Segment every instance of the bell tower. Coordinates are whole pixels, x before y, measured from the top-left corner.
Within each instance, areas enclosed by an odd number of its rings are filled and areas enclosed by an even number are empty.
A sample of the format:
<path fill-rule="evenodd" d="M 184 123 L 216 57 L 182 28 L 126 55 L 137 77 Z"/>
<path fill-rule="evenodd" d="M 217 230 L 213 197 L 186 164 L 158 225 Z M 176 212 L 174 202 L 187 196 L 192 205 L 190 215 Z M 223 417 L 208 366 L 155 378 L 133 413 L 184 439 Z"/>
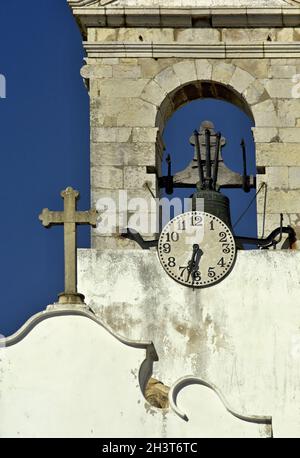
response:
<path fill-rule="evenodd" d="M 160 173 L 163 148 L 162 135 L 166 121 L 178 107 L 196 98 L 211 97 L 230 101 L 253 117 L 255 124 L 253 131 L 255 140 L 258 171 L 257 189 L 265 182 L 264 190 L 258 194 L 258 223 L 259 235 L 265 235 L 279 225 L 281 212 L 284 216 L 284 225 L 290 225 L 299 233 L 300 158 L 298 153 L 299 135 L 299 56 L 299 2 L 292 0 L 239 0 L 197 0 L 157 2 L 153 0 L 117 0 L 112 2 L 87 0 L 68 0 L 82 32 L 84 47 L 87 53 L 86 64 L 82 69 L 82 75 L 88 85 L 91 102 L 91 163 L 92 201 L 95 206 L 102 197 L 109 197 L 118 202 L 118 190 L 125 190 L 129 198 L 142 197 L 149 201 L 145 217 L 157 212 L 152 201 L 154 196 L 159 196 L 158 179 Z M 103 233 L 98 229 L 93 230 L 93 248 L 135 248 L 135 244 L 114 234 Z M 122 225 L 122 218 L 117 217 L 117 226 Z M 153 230 L 142 234 L 151 238 Z"/>
<path fill-rule="evenodd" d="M 99 212 L 98 225 L 93 231 L 92 250 L 79 250 L 78 285 L 94 313 L 120 335 L 133 340 L 147 339 L 153 342 L 159 358 L 153 369 L 153 376 L 168 386 L 185 375 L 194 374 L 213 383 L 238 411 L 274 415 L 277 436 L 284 436 L 289 428 L 300 428 L 300 417 L 293 407 L 300 399 L 297 375 L 300 366 L 299 351 L 299 293 L 300 179 L 300 2 L 295 0 L 67 0 L 81 30 L 86 57 L 81 73 L 90 95 L 91 153 L 91 188 L 92 204 Z M 221 152 L 223 140 L 210 124 L 200 126 L 192 144 L 197 145 L 198 138 L 204 164 L 202 178 L 196 149 L 193 163 L 175 175 L 163 176 L 161 167 L 164 149 L 163 134 L 166 123 L 175 111 L 189 102 L 200 98 L 213 98 L 229 102 L 253 119 L 257 172 L 256 182 L 246 174 L 238 176 L 219 165 L 219 184 L 234 183 L 245 189 L 256 186 L 258 234 L 257 249 L 252 251 L 238 250 L 229 245 L 226 231 L 220 230 L 214 240 L 218 247 L 215 265 L 208 257 L 212 252 L 195 243 L 185 272 L 201 282 L 200 274 L 193 269 L 205 264 L 207 277 L 203 289 L 189 288 L 180 282 L 182 265 L 178 265 L 177 275 L 167 275 L 177 262 L 176 253 L 168 255 L 168 250 L 176 250 L 177 234 L 167 233 L 164 241 L 158 224 L 159 214 L 155 202 L 163 191 L 188 180 L 199 183 L 199 197 L 210 200 L 207 213 L 214 214 L 212 201 L 217 192 L 213 159 L 206 145 Z M 139 233 L 121 234 L 136 206 L 141 205 L 143 218 L 151 221 Z M 229 275 L 221 279 L 226 253 L 232 265 Z M 227 207 L 219 219 L 230 225 Z M 103 231 L 103 223 L 111 221 L 112 231 Z M 157 250 L 158 239 L 160 243 L 162 266 L 159 261 Z M 123 206 L 123 199 L 133 201 L 133 207 Z M 220 276 L 220 280 L 209 287 L 209 280 Z M 214 230 L 217 226 L 213 217 L 208 228 Z M 292 421 L 287 423 L 285 412 L 290 412 Z M 116 204 L 110 212 L 109 202 Z"/>

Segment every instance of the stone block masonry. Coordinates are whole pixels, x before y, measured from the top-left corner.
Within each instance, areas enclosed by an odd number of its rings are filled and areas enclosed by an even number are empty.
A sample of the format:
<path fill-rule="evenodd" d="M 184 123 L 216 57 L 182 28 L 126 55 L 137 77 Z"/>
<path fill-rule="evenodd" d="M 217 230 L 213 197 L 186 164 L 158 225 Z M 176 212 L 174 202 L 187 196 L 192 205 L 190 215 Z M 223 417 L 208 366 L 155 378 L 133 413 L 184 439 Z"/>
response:
<path fill-rule="evenodd" d="M 270 9 L 255 10 L 254 2 L 248 5 L 247 24 L 240 3 L 227 10 L 209 2 L 207 16 L 211 18 L 211 23 L 206 22 L 203 8 L 196 11 L 189 3 L 184 10 L 181 4 L 171 13 L 169 2 L 161 2 L 158 17 L 161 24 L 155 23 L 155 3 L 149 1 L 149 10 L 139 9 L 140 2 L 136 2 L 135 10 L 128 10 L 133 4 L 124 5 L 123 22 L 119 22 L 118 7 L 105 11 L 100 7 L 92 11 L 99 18 L 107 18 L 96 25 L 83 6 L 85 16 L 80 16 L 80 7 L 76 13 L 86 31 L 85 47 L 87 52 L 86 64 L 82 69 L 82 76 L 88 81 L 91 101 L 91 124 L 92 196 L 104 196 L 111 190 L 121 189 L 145 196 L 145 186 L 149 185 L 153 195 L 158 196 L 157 176 L 152 172 L 159 172 L 164 148 L 162 136 L 167 120 L 181 106 L 196 98 L 211 96 L 233 103 L 254 119 L 253 133 L 256 147 L 257 165 L 264 174 L 258 176 L 258 187 L 263 181 L 268 185 L 266 221 L 272 221 L 275 214 L 277 226 L 280 212 L 284 212 L 285 222 L 295 221 L 294 215 L 300 213 L 300 189 L 299 184 L 300 148 L 300 32 L 299 9 L 268 2 Z M 94 230 L 93 247 L 102 247 L 101 236 Z M 260 222 L 264 204 L 260 196 L 258 200 L 258 217 Z M 128 247 L 128 241 L 118 240 L 120 246 Z M 151 202 L 152 196 L 149 191 L 147 199 Z M 299 228 L 296 224 L 295 229 L 300 237 Z M 149 232 L 148 237 L 154 236 Z"/>

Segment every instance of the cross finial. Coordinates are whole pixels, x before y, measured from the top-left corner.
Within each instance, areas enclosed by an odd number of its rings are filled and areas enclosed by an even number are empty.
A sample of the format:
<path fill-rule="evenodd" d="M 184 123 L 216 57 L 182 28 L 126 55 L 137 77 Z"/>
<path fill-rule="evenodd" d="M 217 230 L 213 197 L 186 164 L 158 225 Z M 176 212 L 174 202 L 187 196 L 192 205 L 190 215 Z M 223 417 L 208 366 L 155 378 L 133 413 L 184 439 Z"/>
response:
<path fill-rule="evenodd" d="M 97 219 L 97 211 L 94 209 L 83 212 L 76 211 L 76 202 L 79 197 L 79 192 L 70 187 L 68 187 L 60 193 L 64 201 L 64 211 L 51 211 L 48 209 L 43 209 L 43 210 L 39 217 L 45 227 L 49 227 L 52 225 L 64 225 L 64 243 L 65 265 L 65 291 L 59 295 L 59 304 L 72 304 L 84 306 L 84 296 L 77 292 L 77 261 L 76 238 L 76 224 L 88 224 L 96 227 Z"/>

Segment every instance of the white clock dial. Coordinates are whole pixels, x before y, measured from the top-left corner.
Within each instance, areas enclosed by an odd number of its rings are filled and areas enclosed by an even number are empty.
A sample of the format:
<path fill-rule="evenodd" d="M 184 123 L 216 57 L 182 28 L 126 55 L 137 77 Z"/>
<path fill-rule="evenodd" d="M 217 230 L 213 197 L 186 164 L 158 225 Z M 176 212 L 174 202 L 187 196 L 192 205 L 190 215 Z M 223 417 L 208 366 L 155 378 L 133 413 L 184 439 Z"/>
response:
<path fill-rule="evenodd" d="M 179 215 L 174 218 L 166 225 L 161 233 L 158 244 L 158 255 L 161 263 L 166 272 L 175 280 L 186 286 L 199 287 L 207 287 L 215 284 L 221 281 L 231 270 L 234 264 L 236 256 L 236 247 L 234 238 L 231 231 L 223 221 L 209 213 L 197 211 L 191 211 Z"/>

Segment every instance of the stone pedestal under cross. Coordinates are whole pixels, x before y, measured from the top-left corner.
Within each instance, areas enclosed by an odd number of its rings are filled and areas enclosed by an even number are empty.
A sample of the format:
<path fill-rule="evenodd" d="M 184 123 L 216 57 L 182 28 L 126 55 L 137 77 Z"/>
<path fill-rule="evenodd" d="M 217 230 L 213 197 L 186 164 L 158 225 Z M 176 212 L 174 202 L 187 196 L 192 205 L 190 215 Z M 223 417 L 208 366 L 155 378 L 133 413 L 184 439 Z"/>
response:
<path fill-rule="evenodd" d="M 52 225 L 64 225 L 64 251 L 65 273 L 65 291 L 59 295 L 59 304 L 73 304 L 84 305 L 84 296 L 77 292 L 77 261 L 76 238 L 76 224 L 88 224 L 96 227 L 97 217 L 97 211 L 94 209 L 87 211 L 76 211 L 76 201 L 79 196 L 79 192 L 70 187 L 69 187 L 60 193 L 64 201 L 64 211 L 51 211 L 48 209 L 43 209 L 43 210 L 39 217 L 45 227 L 49 227 Z"/>

